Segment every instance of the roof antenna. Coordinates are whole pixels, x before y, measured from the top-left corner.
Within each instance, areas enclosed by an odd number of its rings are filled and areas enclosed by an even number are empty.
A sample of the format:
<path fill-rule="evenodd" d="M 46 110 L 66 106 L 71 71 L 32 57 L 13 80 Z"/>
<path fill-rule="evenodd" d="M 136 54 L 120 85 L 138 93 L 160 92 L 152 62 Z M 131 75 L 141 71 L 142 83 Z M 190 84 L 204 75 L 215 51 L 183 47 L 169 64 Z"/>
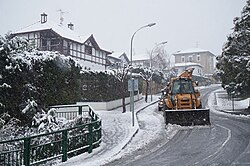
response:
<path fill-rule="evenodd" d="M 59 25 L 62 26 L 63 24 L 64 19 L 63 15 L 69 12 L 66 12 L 61 9 L 60 9 L 56 11 L 60 12 L 60 21 Z"/>

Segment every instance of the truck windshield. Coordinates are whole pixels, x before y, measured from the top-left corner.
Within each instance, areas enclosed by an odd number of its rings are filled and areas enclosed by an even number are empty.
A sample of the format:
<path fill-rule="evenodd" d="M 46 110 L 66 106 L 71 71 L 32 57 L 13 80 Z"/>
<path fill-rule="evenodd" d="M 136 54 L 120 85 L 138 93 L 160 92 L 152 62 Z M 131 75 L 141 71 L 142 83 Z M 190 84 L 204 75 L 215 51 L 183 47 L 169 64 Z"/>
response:
<path fill-rule="evenodd" d="M 193 86 L 192 85 L 192 81 L 187 79 L 177 79 L 179 80 L 175 80 L 173 86 L 172 90 L 172 94 L 193 94 L 194 92 Z"/>

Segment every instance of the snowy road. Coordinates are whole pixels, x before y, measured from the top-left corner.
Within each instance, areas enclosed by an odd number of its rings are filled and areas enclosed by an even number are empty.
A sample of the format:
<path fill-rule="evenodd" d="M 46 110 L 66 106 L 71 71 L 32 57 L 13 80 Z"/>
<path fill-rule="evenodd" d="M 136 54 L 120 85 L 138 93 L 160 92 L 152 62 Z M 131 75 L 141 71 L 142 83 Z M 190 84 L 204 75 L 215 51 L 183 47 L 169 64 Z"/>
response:
<path fill-rule="evenodd" d="M 214 88 L 209 89 L 202 89 L 201 92 L 203 100 L 203 103 L 208 103 L 211 108 L 211 121 L 212 125 L 209 127 L 182 127 L 178 130 L 176 135 L 170 140 L 167 138 L 168 134 L 163 130 L 159 131 L 159 136 L 147 146 L 120 159 L 106 165 L 135 165 L 148 166 L 155 165 L 153 166 L 162 165 L 250 165 L 250 121 L 249 117 L 235 116 L 216 112 L 214 104 L 215 102 L 213 95 L 208 99 L 210 93 Z M 149 130 L 150 126 L 140 126 L 148 130 Z M 139 124 L 144 125 L 140 119 L 138 114 Z"/>

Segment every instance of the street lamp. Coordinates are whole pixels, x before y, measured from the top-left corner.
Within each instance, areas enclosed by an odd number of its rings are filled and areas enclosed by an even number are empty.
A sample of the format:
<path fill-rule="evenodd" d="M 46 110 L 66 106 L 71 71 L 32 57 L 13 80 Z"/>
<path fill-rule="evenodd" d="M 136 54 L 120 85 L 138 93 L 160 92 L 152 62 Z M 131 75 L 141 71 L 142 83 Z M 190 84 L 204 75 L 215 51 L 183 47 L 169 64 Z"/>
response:
<path fill-rule="evenodd" d="M 159 45 L 163 45 L 167 43 L 167 41 L 165 41 L 160 43 L 159 43 L 154 46 L 156 47 L 153 47 L 152 51 L 151 49 L 150 58 L 150 68 L 152 71 L 152 65 L 153 53 L 155 50 Z M 152 77 L 151 75 L 150 82 L 150 87 L 151 101 L 152 103 Z"/>
<path fill-rule="evenodd" d="M 132 67 L 132 53 L 133 41 L 135 34 L 140 30 L 144 28 L 151 27 L 155 25 L 156 25 L 156 23 L 153 23 L 140 27 L 137 31 L 136 30 L 132 36 L 131 40 L 130 53 L 131 65 Z"/>
<path fill-rule="evenodd" d="M 132 88 L 130 92 L 130 110 L 132 113 L 132 126 L 134 126 L 134 80 L 132 78 L 132 57 L 133 41 L 134 37 L 136 33 L 140 30 L 144 28 L 151 27 L 157 24 L 155 23 L 152 23 L 145 25 L 141 27 L 137 30 L 134 33 L 131 38 L 130 53 L 130 63 L 131 67 L 130 76 L 130 80 L 132 84 Z"/>

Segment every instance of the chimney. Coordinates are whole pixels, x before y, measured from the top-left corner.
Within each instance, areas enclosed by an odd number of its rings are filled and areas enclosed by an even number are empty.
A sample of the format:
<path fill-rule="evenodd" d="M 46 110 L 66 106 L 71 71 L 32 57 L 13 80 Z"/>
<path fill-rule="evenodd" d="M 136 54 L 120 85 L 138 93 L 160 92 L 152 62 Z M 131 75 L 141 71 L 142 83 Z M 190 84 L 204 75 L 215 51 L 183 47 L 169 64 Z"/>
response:
<path fill-rule="evenodd" d="M 43 13 L 42 15 L 41 13 L 41 22 L 42 24 L 47 22 L 47 14 Z"/>
<path fill-rule="evenodd" d="M 74 30 L 74 25 L 70 22 L 68 25 L 68 27 L 69 29 Z"/>

